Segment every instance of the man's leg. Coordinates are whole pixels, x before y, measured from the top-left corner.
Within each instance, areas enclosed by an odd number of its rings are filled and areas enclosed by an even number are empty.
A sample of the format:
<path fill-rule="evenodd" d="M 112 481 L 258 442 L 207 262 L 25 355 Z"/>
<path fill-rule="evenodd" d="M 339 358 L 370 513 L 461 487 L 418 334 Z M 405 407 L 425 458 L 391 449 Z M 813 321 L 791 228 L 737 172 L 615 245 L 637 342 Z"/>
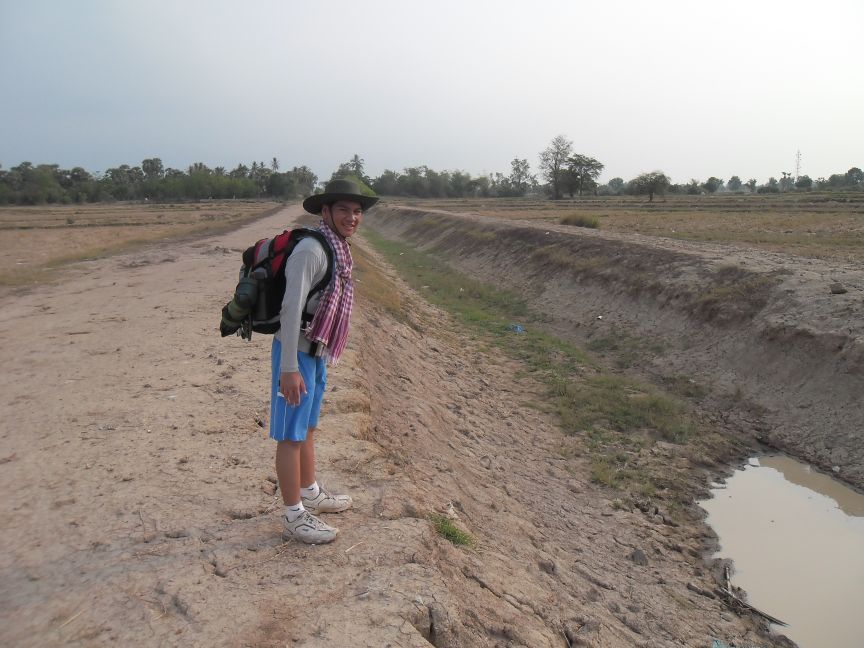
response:
<path fill-rule="evenodd" d="M 307 437 L 301 446 L 300 452 L 301 494 L 302 502 L 305 508 L 316 513 L 337 513 L 352 507 L 352 498 L 347 495 L 334 495 L 320 488 L 316 480 L 316 460 L 314 440 L 316 428 L 311 426 L 307 431 Z"/>
<path fill-rule="evenodd" d="M 286 441 L 281 441 L 277 443 L 276 456 L 276 467 L 277 477 L 284 505 L 293 506 L 300 502 L 301 474 L 301 453 L 304 442 Z"/>
<path fill-rule="evenodd" d="M 297 539 L 303 542 L 315 544 L 332 542 L 339 531 L 325 523 L 305 510 L 301 500 L 301 484 L 303 472 L 303 464 L 304 448 L 308 446 L 312 447 L 312 463 L 314 476 L 314 448 L 308 439 L 302 442 L 288 441 L 277 442 L 276 455 L 276 471 L 285 509 L 283 517 L 283 540 Z"/>
<path fill-rule="evenodd" d="M 307 488 L 316 482 L 315 439 L 315 427 L 310 427 L 307 431 L 307 436 L 305 441 L 300 444 L 299 463 L 299 476 L 297 500 L 298 502 L 300 497 L 299 492 L 300 487 Z"/>

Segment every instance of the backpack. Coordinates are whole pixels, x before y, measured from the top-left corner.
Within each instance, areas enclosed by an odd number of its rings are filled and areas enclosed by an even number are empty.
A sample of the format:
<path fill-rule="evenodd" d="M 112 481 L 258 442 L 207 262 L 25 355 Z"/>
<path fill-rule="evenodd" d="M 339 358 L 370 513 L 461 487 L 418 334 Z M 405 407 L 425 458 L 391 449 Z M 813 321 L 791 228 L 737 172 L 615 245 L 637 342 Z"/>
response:
<path fill-rule="evenodd" d="M 320 242 L 326 253 L 328 262 L 324 278 L 312 287 L 304 303 L 301 322 L 306 325 L 313 317 L 306 312 L 306 305 L 312 295 L 324 289 L 330 283 L 334 266 L 333 252 L 324 235 L 315 230 L 298 228 L 293 230 L 286 230 L 270 239 L 261 239 L 243 252 L 239 280 L 232 300 L 223 307 L 220 328 L 222 338 L 235 333 L 250 341 L 252 331 L 263 334 L 272 334 L 279 330 L 281 306 L 286 286 L 285 267 L 288 258 L 300 240 L 310 236 Z"/>

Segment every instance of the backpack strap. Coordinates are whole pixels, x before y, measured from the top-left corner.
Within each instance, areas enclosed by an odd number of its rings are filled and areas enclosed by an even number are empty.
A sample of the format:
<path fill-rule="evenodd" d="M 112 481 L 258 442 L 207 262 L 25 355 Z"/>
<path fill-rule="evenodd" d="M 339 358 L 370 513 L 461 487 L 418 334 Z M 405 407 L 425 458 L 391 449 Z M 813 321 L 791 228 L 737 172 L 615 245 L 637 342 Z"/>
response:
<path fill-rule="evenodd" d="M 318 241 L 322 246 L 327 257 L 327 268 L 324 277 L 311 288 L 304 303 L 301 315 L 301 326 L 308 325 L 315 316 L 307 312 L 308 303 L 313 295 L 325 289 L 329 284 L 332 278 L 335 267 L 334 253 L 328 241 L 319 231 L 310 229 L 300 228 L 294 231 L 298 233 L 298 241 L 302 238 L 311 237 Z"/>

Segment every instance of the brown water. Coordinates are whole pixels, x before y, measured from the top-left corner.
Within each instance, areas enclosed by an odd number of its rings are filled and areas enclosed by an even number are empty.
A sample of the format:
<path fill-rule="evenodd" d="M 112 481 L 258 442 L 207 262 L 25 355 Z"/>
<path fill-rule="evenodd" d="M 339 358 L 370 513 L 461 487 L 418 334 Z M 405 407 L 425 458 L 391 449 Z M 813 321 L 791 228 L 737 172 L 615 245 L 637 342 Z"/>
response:
<path fill-rule="evenodd" d="M 725 486 L 712 491 L 714 498 L 699 503 L 708 513 L 707 520 L 719 537 L 721 547 L 716 556 L 734 560 L 733 584 L 745 589 L 752 605 L 788 623 L 788 628 L 775 628 L 804 648 L 864 648 L 864 496 L 806 465 L 785 456 L 771 456 L 751 460 L 749 465 L 729 478 Z"/>

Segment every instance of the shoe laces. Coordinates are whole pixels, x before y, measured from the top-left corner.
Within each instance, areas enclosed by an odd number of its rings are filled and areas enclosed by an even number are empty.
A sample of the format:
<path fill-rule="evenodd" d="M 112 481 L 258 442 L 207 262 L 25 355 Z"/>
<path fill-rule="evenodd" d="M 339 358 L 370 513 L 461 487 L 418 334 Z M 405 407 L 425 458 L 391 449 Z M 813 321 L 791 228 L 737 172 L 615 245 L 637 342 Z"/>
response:
<path fill-rule="evenodd" d="M 323 488 L 319 486 L 320 490 L 319 495 L 315 500 L 318 504 L 328 501 L 338 502 L 339 498 L 338 496 L 331 493 Z"/>
<path fill-rule="evenodd" d="M 317 530 L 326 530 L 327 526 L 324 522 L 312 514 L 308 511 L 304 511 L 304 522 L 305 522 Z"/>

